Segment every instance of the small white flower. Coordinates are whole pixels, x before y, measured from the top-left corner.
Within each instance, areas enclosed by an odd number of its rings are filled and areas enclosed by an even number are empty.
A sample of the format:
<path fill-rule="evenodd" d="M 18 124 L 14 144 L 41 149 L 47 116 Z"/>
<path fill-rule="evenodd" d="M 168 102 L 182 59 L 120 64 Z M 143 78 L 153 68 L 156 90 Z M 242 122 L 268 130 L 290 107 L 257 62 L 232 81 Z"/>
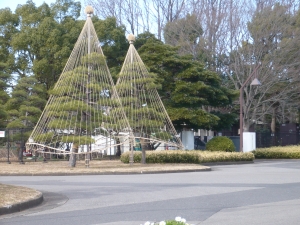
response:
<path fill-rule="evenodd" d="M 175 217 L 175 221 L 180 222 L 181 222 L 181 217 Z"/>
<path fill-rule="evenodd" d="M 186 223 L 186 219 L 183 218 L 182 217 L 180 222 Z"/>
<path fill-rule="evenodd" d="M 144 225 L 151 225 L 151 224 L 148 220 L 147 223 L 146 221 Z"/>
<path fill-rule="evenodd" d="M 159 221 L 159 225 L 166 225 L 166 222 L 165 221 L 161 221 L 160 223 Z"/>

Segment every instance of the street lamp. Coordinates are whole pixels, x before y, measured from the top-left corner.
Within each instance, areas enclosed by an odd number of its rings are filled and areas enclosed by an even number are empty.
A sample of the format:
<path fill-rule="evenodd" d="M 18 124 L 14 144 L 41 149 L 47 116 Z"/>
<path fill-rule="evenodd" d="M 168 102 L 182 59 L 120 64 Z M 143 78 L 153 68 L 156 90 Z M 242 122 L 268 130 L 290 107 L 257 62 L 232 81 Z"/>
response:
<path fill-rule="evenodd" d="M 246 81 L 244 82 L 240 88 L 240 95 L 239 99 L 240 103 L 240 148 L 240 152 L 243 152 L 243 100 L 244 102 L 243 95 L 244 94 L 243 91 L 246 84 L 247 84 L 254 74 L 256 74 L 256 70 L 260 67 L 260 63 L 259 65 L 255 67 L 254 71 L 250 74 Z M 260 81 L 256 78 L 251 82 L 250 86 L 257 86 L 261 85 Z"/>

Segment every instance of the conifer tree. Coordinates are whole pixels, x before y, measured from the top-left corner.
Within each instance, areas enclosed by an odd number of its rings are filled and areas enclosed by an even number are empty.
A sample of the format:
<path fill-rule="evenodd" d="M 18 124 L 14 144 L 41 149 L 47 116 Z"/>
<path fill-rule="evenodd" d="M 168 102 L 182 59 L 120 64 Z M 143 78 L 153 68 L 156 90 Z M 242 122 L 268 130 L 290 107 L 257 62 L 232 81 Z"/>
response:
<path fill-rule="evenodd" d="M 97 36 L 91 19 L 91 15 L 93 11 L 91 7 L 87 7 L 86 10 L 88 17 L 85 24 L 66 65 L 64 70 L 54 88 L 50 92 L 51 95 L 41 117 L 34 130 L 27 144 L 28 148 L 33 148 L 37 151 L 58 151 L 66 153 L 72 148 L 71 154 L 69 162 L 71 167 L 76 166 L 76 154 L 81 153 L 86 155 L 86 165 L 89 166 L 90 154 L 91 151 L 99 151 L 108 149 L 107 140 L 113 147 L 117 147 L 124 143 L 130 136 L 130 128 L 122 108 L 111 77 Z M 121 131 L 125 132 L 125 136 L 119 137 Z M 117 110 L 112 109 L 117 108 Z"/>
<path fill-rule="evenodd" d="M 163 143 L 166 147 L 168 146 L 178 148 L 182 148 L 181 142 L 166 111 L 157 91 L 158 86 L 155 82 L 156 78 L 156 74 L 149 73 L 147 69 L 133 45 L 135 39 L 133 35 L 129 35 L 128 39 L 130 44 L 130 46 L 127 54 L 116 85 L 116 88 L 118 92 L 128 120 L 135 137 L 136 142 L 142 146 L 134 146 L 142 151 L 142 163 L 146 162 L 145 150 L 153 150 Z"/>

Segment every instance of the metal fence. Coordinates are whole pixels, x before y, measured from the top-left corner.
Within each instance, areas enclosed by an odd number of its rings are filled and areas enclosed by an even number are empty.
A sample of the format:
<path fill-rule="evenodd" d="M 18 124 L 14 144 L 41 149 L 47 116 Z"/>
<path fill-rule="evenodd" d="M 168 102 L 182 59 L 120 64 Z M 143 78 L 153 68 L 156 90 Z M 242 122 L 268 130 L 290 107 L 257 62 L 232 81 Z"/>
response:
<path fill-rule="evenodd" d="M 18 161 L 23 162 L 23 156 L 30 153 L 26 153 L 25 144 L 33 128 L 0 128 L 0 161 L 6 161 L 10 164 L 10 161 Z"/>
<path fill-rule="evenodd" d="M 274 133 L 268 132 L 256 132 L 256 147 L 259 148 L 269 147 L 276 146 L 282 146 L 295 145 L 299 145 L 300 143 L 300 132 L 298 131 L 294 132 L 278 132 Z"/>
<path fill-rule="evenodd" d="M 18 162 L 23 163 L 29 161 L 44 161 L 44 162 L 52 160 L 68 160 L 70 155 L 66 154 L 48 153 L 41 153 L 26 151 L 25 144 L 29 137 L 33 129 L 34 128 L 0 128 L 0 162 L 8 162 L 6 163 L 14 162 Z M 105 155 L 101 153 L 95 152 L 90 154 L 90 159 L 116 159 L 120 156 L 112 155 Z M 77 155 L 77 160 L 85 160 L 85 155 Z"/>
<path fill-rule="evenodd" d="M 280 132 L 272 133 L 269 131 L 256 131 L 256 148 L 263 148 L 275 146 L 299 145 L 300 143 L 300 131 L 298 130 L 294 131 L 293 129 L 293 131 L 285 132 Z M 237 151 L 239 151 L 239 136 L 235 136 L 234 133 L 230 132 L 222 132 L 222 136 L 226 136 L 230 138 L 234 143 L 236 147 Z M 205 146 L 207 138 L 205 137 L 204 136 L 204 140 L 200 142 L 201 138 L 202 137 L 196 136 L 195 135 L 194 141 L 195 145 L 195 149 L 201 149 L 201 150 L 205 149 Z"/>

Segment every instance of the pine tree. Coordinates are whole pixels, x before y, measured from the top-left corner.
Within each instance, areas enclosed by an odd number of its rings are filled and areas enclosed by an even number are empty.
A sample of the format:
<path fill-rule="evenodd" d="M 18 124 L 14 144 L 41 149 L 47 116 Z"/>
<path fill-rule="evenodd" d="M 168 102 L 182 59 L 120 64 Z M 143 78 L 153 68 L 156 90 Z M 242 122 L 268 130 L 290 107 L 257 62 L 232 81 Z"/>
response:
<path fill-rule="evenodd" d="M 70 166 L 74 167 L 76 164 L 76 154 L 81 153 L 86 155 L 86 165 L 89 166 L 89 157 L 91 151 L 99 151 L 108 149 L 107 141 L 109 137 L 110 145 L 119 146 L 125 142 L 129 138 L 130 128 L 114 86 L 100 44 L 90 17 L 92 9 L 87 7 L 88 18 L 77 41 L 64 70 L 54 88 L 50 93 L 51 95 L 40 119 L 27 144 L 28 148 L 33 148 L 37 151 L 45 150 L 52 151 L 58 151 L 66 153 L 70 150 L 70 146 L 72 146 L 72 153 L 70 159 Z M 119 136 L 121 131 L 126 133 L 121 137 Z M 81 152 L 78 151 L 81 147 Z"/>
<path fill-rule="evenodd" d="M 134 35 L 129 35 L 130 46 L 120 73 L 116 87 L 130 125 L 138 145 L 140 141 L 141 146 L 134 146 L 137 148 L 142 150 L 142 163 L 145 163 L 145 150 L 153 150 L 163 143 L 167 146 L 170 146 L 178 148 L 182 148 L 181 142 L 177 135 L 172 123 L 156 90 L 158 86 L 155 82 L 156 78 L 155 74 L 149 73 L 146 67 L 142 61 L 133 45 L 134 41 Z"/>

